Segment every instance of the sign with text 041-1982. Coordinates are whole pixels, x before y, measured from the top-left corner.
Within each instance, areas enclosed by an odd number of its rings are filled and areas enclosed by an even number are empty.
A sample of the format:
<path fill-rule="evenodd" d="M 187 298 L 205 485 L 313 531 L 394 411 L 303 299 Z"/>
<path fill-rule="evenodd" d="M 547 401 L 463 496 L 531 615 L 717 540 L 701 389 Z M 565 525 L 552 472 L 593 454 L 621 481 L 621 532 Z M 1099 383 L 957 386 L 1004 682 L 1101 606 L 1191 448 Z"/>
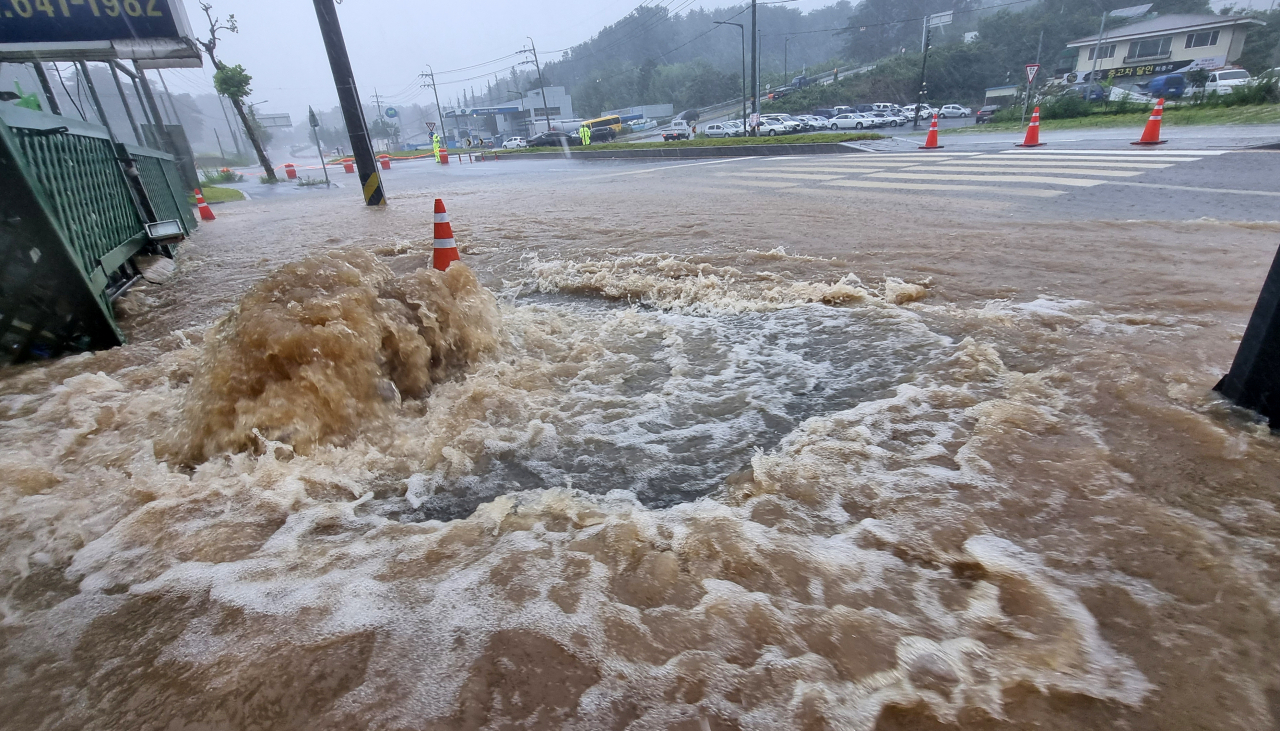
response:
<path fill-rule="evenodd" d="M 168 38 L 180 37 L 179 23 L 170 7 L 170 0 L 0 0 L 0 43 L 46 43 Z"/>

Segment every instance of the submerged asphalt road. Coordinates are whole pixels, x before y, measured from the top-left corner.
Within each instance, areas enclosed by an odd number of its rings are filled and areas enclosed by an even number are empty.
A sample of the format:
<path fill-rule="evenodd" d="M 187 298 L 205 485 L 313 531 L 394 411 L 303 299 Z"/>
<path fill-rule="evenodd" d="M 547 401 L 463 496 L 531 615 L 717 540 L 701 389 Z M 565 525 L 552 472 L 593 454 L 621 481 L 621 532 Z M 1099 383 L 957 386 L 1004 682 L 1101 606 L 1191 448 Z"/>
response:
<path fill-rule="evenodd" d="M 1030 150 L 1015 148 L 1009 134 L 943 136 L 944 150 L 920 151 L 914 139 L 893 138 L 867 146 L 877 151 L 834 155 L 735 158 L 704 160 L 641 160 L 611 161 L 575 159 L 528 161 L 512 157 L 482 163 L 457 161 L 443 167 L 428 159 L 395 162 L 382 176 L 389 199 L 406 190 L 486 188 L 489 183 L 525 193 L 531 190 L 553 196 L 559 186 L 583 183 L 627 182 L 623 188 L 610 186 L 612 199 L 625 202 L 628 187 L 676 185 L 696 189 L 740 190 L 745 194 L 837 196 L 855 207 L 860 197 L 884 195 L 999 203 L 1009 216 L 1059 220 L 1192 220 L 1202 218 L 1244 221 L 1272 221 L 1280 217 L 1280 151 L 1249 149 L 1280 139 L 1280 126 L 1166 128 L 1167 145 L 1143 149 L 1127 144 L 1126 130 L 1091 130 L 1045 134 L 1046 146 Z M 235 186 L 254 198 L 313 196 L 344 198 L 353 196 L 356 177 L 331 166 L 329 173 L 337 188 L 303 187 L 285 183 L 273 187 L 247 182 Z M 319 170 L 303 168 L 301 175 L 319 178 Z"/>

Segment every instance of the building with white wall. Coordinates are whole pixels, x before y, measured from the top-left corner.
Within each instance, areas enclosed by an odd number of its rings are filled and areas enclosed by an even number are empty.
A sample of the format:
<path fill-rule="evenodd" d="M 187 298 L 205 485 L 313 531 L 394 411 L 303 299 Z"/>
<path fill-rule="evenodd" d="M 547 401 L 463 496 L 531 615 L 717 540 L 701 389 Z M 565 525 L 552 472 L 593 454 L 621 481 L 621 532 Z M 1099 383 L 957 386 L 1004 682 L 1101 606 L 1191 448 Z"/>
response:
<path fill-rule="evenodd" d="M 1075 69 L 1067 78 L 1067 82 L 1088 81 L 1096 63 L 1098 80 L 1113 79 L 1118 83 L 1140 82 L 1154 76 L 1197 68 L 1214 69 L 1229 65 L 1241 56 L 1248 30 L 1266 24 L 1257 19 L 1239 16 L 1170 14 L 1106 30 L 1099 41 L 1098 35 L 1078 39 L 1066 44 L 1069 49 L 1077 49 Z"/>

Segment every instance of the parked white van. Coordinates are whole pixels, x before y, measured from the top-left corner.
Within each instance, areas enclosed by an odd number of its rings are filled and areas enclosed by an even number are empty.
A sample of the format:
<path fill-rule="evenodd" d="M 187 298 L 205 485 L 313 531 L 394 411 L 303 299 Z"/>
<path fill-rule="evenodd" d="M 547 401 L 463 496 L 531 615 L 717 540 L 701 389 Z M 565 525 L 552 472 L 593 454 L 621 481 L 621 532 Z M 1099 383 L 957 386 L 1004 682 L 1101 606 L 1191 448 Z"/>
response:
<path fill-rule="evenodd" d="M 1252 79 L 1248 71 L 1241 69 L 1225 69 L 1210 73 L 1205 85 L 1206 94 L 1222 94 L 1231 93 L 1236 86 L 1248 84 Z"/>

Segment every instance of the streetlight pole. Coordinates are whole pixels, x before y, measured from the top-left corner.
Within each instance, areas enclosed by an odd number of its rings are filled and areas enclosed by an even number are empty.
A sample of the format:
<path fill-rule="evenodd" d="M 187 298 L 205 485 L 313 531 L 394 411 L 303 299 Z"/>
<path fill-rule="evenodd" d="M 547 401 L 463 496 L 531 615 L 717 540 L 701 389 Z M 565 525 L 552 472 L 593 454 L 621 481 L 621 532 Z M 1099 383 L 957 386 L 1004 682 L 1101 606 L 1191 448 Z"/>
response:
<path fill-rule="evenodd" d="M 545 93 L 545 87 L 536 51 L 536 47 L 530 35 L 526 37 L 530 40 L 532 54 L 534 58 L 535 68 L 537 71 L 545 119 L 548 127 L 548 132 L 551 132 L 551 122 L 549 112 L 549 105 Z M 536 125 L 534 130 L 536 133 Z"/>
<path fill-rule="evenodd" d="M 714 24 L 721 25 L 731 25 L 739 28 L 742 48 L 742 103 L 743 113 L 742 120 L 744 128 L 744 137 L 746 133 L 747 117 L 746 104 L 747 106 L 746 71 L 745 28 L 743 24 L 725 21 L 714 21 Z"/>

